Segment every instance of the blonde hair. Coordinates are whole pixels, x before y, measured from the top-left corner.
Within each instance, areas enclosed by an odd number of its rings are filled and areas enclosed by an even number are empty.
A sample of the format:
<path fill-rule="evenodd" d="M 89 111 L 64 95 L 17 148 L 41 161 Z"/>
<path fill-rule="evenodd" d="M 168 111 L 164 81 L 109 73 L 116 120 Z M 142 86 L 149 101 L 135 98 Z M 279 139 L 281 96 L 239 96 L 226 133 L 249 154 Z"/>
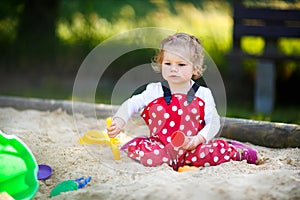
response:
<path fill-rule="evenodd" d="M 161 46 L 159 51 L 157 55 L 153 57 L 152 62 L 152 68 L 153 68 L 155 72 L 161 72 L 162 68 L 162 63 L 164 55 L 164 52 L 168 49 L 172 52 L 177 52 L 178 55 L 178 50 L 180 51 L 179 55 L 187 60 L 192 63 L 195 72 L 194 73 L 192 77 L 195 80 L 201 77 L 206 69 L 206 66 L 204 66 L 204 50 L 202 45 L 200 41 L 195 37 L 191 35 L 184 33 L 177 33 L 173 35 L 166 38 L 161 42 Z M 183 51 L 185 56 L 181 55 Z"/>

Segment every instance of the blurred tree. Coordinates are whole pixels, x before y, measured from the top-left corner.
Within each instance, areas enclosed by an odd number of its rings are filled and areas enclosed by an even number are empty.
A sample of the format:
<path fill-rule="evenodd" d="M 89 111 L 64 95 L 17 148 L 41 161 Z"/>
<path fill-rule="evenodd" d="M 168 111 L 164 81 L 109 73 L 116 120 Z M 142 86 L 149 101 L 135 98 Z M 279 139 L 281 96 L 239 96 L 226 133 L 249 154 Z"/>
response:
<path fill-rule="evenodd" d="M 19 23 L 17 31 L 16 39 L 14 45 L 14 50 L 21 56 L 21 60 L 26 62 L 28 61 L 39 62 L 46 58 L 54 56 L 57 42 L 56 31 L 56 23 L 58 16 L 59 4 L 59 0 L 23 0 L 23 9 L 19 17 Z M 49 60 L 46 61 L 49 62 Z"/>

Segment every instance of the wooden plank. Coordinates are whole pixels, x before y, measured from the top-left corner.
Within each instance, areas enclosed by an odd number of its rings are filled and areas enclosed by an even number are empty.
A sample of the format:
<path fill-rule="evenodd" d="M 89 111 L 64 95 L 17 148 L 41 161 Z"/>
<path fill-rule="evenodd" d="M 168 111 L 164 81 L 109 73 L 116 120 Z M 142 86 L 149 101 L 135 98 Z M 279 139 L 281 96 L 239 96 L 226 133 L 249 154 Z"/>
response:
<path fill-rule="evenodd" d="M 220 135 L 227 138 L 244 142 L 248 142 L 259 145 L 268 147 L 279 148 L 296 147 L 300 147 L 300 126 L 294 124 L 276 123 L 261 121 L 241 119 L 231 118 L 225 118 L 224 126 Z"/>
<path fill-rule="evenodd" d="M 245 58 L 258 59 L 275 60 L 275 61 L 280 60 L 287 60 L 296 61 L 300 61 L 300 55 L 288 55 L 276 53 L 277 54 L 264 54 L 266 53 L 260 54 L 249 54 L 244 52 L 233 50 L 233 51 L 225 55 L 228 57 L 233 58 Z"/>
<path fill-rule="evenodd" d="M 293 124 L 277 123 L 261 121 L 242 119 L 223 117 L 222 121 L 224 125 L 220 133 L 222 137 L 251 143 L 268 147 L 280 148 L 295 147 L 300 147 L 300 126 Z M 116 112 L 118 106 L 114 105 L 96 104 L 80 102 L 75 102 L 63 100 L 55 100 L 31 98 L 14 97 L 6 96 L 0 96 L 0 107 L 12 107 L 19 110 L 32 109 L 44 111 L 53 111 L 60 108 L 71 114 L 73 113 L 73 107 L 76 106 L 76 111 L 88 117 L 92 117 L 94 114 L 94 109 L 98 118 L 105 118 Z M 141 120 L 136 114 L 133 118 Z"/>
<path fill-rule="evenodd" d="M 242 37 L 243 36 L 259 36 L 270 39 L 275 39 L 284 37 L 289 38 L 299 38 L 300 36 L 300 26 L 298 27 L 291 27 L 274 25 L 266 26 L 259 26 L 249 25 L 235 24 L 234 27 L 234 39 L 238 39 Z"/>
<path fill-rule="evenodd" d="M 45 99 L 33 98 L 14 97 L 10 96 L 0 96 L 0 107 L 12 107 L 19 110 L 32 109 L 43 111 L 53 111 L 61 108 L 69 114 L 78 113 L 82 114 L 87 117 L 92 117 L 96 115 L 97 117 L 104 118 L 109 116 L 117 110 L 118 106 L 115 106 L 103 104 L 97 104 L 82 102 L 75 102 L 64 100 Z"/>
<path fill-rule="evenodd" d="M 278 21 L 300 21 L 300 9 L 281 9 L 261 8 L 248 7 L 240 6 L 236 6 L 235 4 L 234 9 L 234 19 L 259 19 L 269 21 L 267 20 Z"/>
<path fill-rule="evenodd" d="M 262 8 L 246 7 L 240 4 L 234 6 L 234 17 L 233 15 L 234 23 L 234 37 L 239 38 L 246 35 L 253 36 L 260 36 L 268 38 L 292 37 L 299 38 L 300 36 L 300 9 L 280 9 Z"/>

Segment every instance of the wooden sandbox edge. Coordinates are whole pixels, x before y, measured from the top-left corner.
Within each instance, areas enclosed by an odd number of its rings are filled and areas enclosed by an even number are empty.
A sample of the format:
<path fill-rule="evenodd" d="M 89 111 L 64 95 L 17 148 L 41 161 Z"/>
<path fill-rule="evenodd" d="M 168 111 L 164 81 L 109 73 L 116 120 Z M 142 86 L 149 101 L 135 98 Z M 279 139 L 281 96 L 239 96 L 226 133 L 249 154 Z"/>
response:
<path fill-rule="evenodd" d="M 276 148 L 300 147 L 300 126 L 296 124 L 279 123 L 236 118 L 222 117 L 223 126 L 220 133 L 220 136 L 230 139 L 251 143 L 257 145 Z M 0 107 L 12 107 L 18 110 L 22 110 L 31 109 L 43 111 L 53 111 L 59 109 L 61 109 L 70 114 L 79 113 L 87 117 L 91 117 L 96 116 L 100 118 L 105 118 L 111 115 L 117 111 L 118 107 L 117 105 L 98 104 L 92 103 L 80 102 L 64 100 L 43 99 L 6 96 L 0 96 Z"/>

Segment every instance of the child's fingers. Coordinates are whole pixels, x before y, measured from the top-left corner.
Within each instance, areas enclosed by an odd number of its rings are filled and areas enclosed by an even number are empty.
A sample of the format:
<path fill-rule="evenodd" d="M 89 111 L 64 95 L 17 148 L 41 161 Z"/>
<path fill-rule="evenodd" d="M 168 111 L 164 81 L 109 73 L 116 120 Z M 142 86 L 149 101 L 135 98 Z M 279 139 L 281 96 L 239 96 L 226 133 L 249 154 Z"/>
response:
<path fill-rule="evenodd" d="M 112 124 L 108 127 L 107 128 L 108 133 L 113 132 L 116 128 L 116 124 L 114 123 L 110 123 Z"/>
<path fill-rule="evenodd" d="M 113 138 L 117 136 L 118 134 L 118 132 L 114 131 L 109 134 L 107 135 L 111 138 Z"/>
<path fill-rule="evenodd" d="M 112 127 L 116 126 L 116 123 L 112 121 L 107 128 L 108 129 Z"/>
<path fill-rule="evenodd" d="M 112 138 L 117 136 L 120 132 L 121 130 L 117 125 L 117 124 L 113 122 L 110 126 L 110 127 L 107 128 L 107 130 L 108 136 Z"/>
<path fill-rule="evenodd" d="M 188 137 L 186 140 L 184 145 L 183 148 L 187 150 L 192 150 L 196 147 L 194 143 L 193 137 Z"/>
<path fill-rule="evenodd" d="M 108 134 L 109 137 L 112 138 L 116 137 L 118 134 L 116 130 L 111 130 L 113 131 L 109 131 Z"/>

